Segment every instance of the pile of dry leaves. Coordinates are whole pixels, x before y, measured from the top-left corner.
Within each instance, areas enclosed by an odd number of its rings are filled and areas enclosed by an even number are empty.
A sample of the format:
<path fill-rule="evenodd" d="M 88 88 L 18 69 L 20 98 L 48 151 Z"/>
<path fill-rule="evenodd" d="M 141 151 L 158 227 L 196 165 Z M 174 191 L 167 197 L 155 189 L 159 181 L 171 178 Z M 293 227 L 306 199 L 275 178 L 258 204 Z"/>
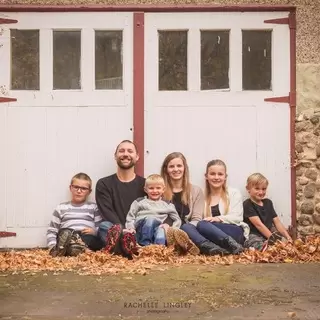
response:
<path fill-rule="evenodd" d="M 108 274 L 127 273 L 146 274 L 150 269 L 163 270 L 170 266 L 180 266 L 184 264 L 211 264 L 230 265 L 234 263 L 250 264 L 251 263 L 295 263 L 320 262 L 320 237 L 309 237 L 305 241 L 297 240 L 292 244 L 279 242 L 262 253 L 254 250 L 248 250 L 237 256 L 206 256 L 202 255 L 196 256 L 186 255 L 182 256 L 177 253 L 171 248 L 153 245 L 142 248 L 139 255 L 132 260 L 128 260 L 119 256 L 111 255 L 104 252 L 88 252 L 76 257 L 66 257 L 52 258 L 47 251 L 42 249 L 18 251 L 0 252 L 0 271 L 15 273 L 31 273 L 41 271 L 52 271 L 56 273 L 60 271 L 74 271 L 82 275 L 86 275 L 91 274 L 95 275 Z"/>

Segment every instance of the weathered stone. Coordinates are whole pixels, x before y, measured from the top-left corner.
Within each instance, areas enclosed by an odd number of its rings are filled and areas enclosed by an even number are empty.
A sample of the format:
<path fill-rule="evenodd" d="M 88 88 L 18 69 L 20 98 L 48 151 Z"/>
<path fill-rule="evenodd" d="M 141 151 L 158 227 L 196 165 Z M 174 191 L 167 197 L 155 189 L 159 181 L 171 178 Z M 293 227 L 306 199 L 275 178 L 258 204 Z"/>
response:
<path fill-rule="evenodd" d="M 316 127 L 318 128 L 315 128 L 313 132 L 315 136 L 320 136 L 320 126 Z"/>
<path fill-rule="evenodd" d="M 315 209 L 313 201 L 309 200 L 305 200 L 304 203 L 303 201 L 300 208 L 301 214 L 308 214 L 310 215 L 314 213 L 314 209 Z M 319 209 L 320 211 L 320 206 Z"/>
<path fill-rule="evenodd" d="M 296 191 L 302 193 L 303 189 L 303 186 L 301 184 L 297 183 L 296 184 Z"/>
<path fill-rule="evenodd" d="M 303 158 L 307 160 L 315 160 L 317 159 L 316 150 L 315 148 L 306 148 L 303 154 L 304 155 Z"/>
<path fill-rule="evenodd" d="M 311 123 L 308 121 L 302 121 L 297 123 L 296 123 L 295 127 L 295 131 L 297 132 L 306 131 L 311 131 L 312 127 L 313 127 Z"/>
<path fill-rule="evenodd" d="M 320 170 L 320 159 L 318 159 L 315 164 L 317 169 Z"/>
<path fill-rule="evenodd" d="M 314 125 L 318 124 L 319 122 L 319 115 L 315 115 L 310 118 L 310 122 Z"/>
<path fill-rule="evenodd" d="M 304 119 L 308 120 L 312 118 L 314 115 L 314 109 L 312 108 L 308 108 L 310 109 L 304 110 L 303 115 L 304 115 Z"/>
<path fill-rule="evenodd" d="M 314 226 L 314 231 L 317 235 L 318 234 L 320 233 L 320 226 L 316 226 L 318 225 Z"/>
<path fill-rule="evenodd" d="M 320 157 L 320 147 L 319 143 L 316 147 L 316 156 L 319 157 Z"/>
<path fill-rule="evenodd" d="M 304 200 L 305 197 L 304 196 L 302 191 L 302 189 L 300 193 L 299 189 L 296 193 L 296 198 L 300 201 Z"/>
<path fill-rule="evenodd" d="M 320 214 L 320 203 L 317 203 L 315 208 L 318 214 L 319 212 Z"/>
<path fill-rule="evenodd" d="M 307 143 L 307 147 L 311 149 L 315 149 L 316 148 L 316 144 L 312 142 L 311 143 Z"/>
<path fill-rule="evenodd" d="M 314 234 L 314 228 L 313 226 L 309 226 L 303 227 L 304 226 L 299 226 L 298 229 L 299 234 L 303 235 L 304 236 L 310 235 Z"/>
<path fill-rule="evenodd" d="M 296 169 L 296 176 L 298 177 L 303 175 L 305 171 L 305 168 L 301 167 L 303 166 L 298 166 Z M 320 166 L 320 163 L 319 164 Z"/>
<path fill-rule="evenodd" d="M 303 114 L 299 114 L 296 118 L 296 123 L 303 121 L 304 121 L 304 119 Z"/>
<path fill-rule="evenodd" d="M 308 215 L 301 215 L 298 220 L 300 226 L 309 226 L 313 224 L 313 221 L 312 216 Z"/>
<path fill-rule="evenodd" d="M 300 177 L 298 181 L 300 185 L 307 185 L 309 183 L 309 179 L 305 177 Z"/>
<path fill-rule="evenodd" d="M 298 132 L 296 135 L 297 142 L 303 144 L 311 142 L 311 139 L 312 141 L 313 135 L 311 133 L 307 132 Z"/>
<path fill-rule="evenodd" d="M 313 166 L 313 162 L 312 162 L 308 160 L 303 160 L 299 161 L 299 163 L 302 167 L 307 168 L 311 168 Z"/>
<path fill-rule="evenodd" d="M 301 144 L 296 144 L 295 149 L 296 152 L 301 153 L 303 152 L 303 148 Z"/>
<path fill-rule="evenodd" d="M 318 174 L 317 170 L 313 169 L 309 169 L 305 172 L 305 176 L 310 179 L 314 181 L 316 181 L 318 176 Z"/>
<path fill-rule="evenodd" d="M 313 217 L 314 222 L 318 224 L 319 226 L 320 224 L 320 214 L 316 213 L 315 214 L 314 212 Z"/>
<path fill-rule="evenodd" d="M 314 183 L 310 183 L 305 187 L 304 192 L 304 196 L 307 198 L 313 198 L 315 196 L 316 188 L 316 184 Z"/>
<path fill-rule="evenodd" d="M 320 192 L 320 180 L 317 180 L 316 183 L 316 188 L 317 192 Z"/>
<path fill-rule="evenodd" d="M 303 152 L 301 153 L 296 153 L 296 160 L 299 161 L 304 159 L 304 153 Z"/>

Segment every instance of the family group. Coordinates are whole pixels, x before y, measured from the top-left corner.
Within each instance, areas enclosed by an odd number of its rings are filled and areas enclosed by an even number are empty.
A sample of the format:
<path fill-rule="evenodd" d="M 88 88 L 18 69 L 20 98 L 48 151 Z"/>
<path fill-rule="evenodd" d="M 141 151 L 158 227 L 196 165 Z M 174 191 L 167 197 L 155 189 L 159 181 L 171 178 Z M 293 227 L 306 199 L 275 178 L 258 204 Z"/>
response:
<path fill-rule="evenodd" d="M 246 248 L 253 248 L 261 251 L 276 241 L 293 241 L 278 217 L 271 200 L 265 197 L 269 181 L 260 172 L 248 176 L 246 188 L 248 193 L 248 199 L 244 201 L 240 191 L 227 185 L 227 166 L 222 160 L 212 160 L 207 165 L 205 173 L 205 191 L 189 181 L 189 169 L 186 159 L 181 152 L 173 152 L 164 159 L 160 173 L 150 175 L 146 179 L 137 175 L 134 169 L 139 157 L 137 147 L 132 141 L 124 140 L 116 148 L 114 156 L 117 163 L 117 173 L 98 180 L 95 191 L 95 202 L 88 201 L 88 197 L 92 190 L 92 181 L 86 173 L 78 173 L 70 181 L 71 200 L 58 205 L 54 212 L 47 233 L 47 245 L 52 256 L 75 256 L 87 249 L 95 251 L 101 250 L 131 258 L 139 253 L 140 248 L 152 244 L 174 246 L 183 252 L 194 254 L 216 255 L 239 254 Z"/>

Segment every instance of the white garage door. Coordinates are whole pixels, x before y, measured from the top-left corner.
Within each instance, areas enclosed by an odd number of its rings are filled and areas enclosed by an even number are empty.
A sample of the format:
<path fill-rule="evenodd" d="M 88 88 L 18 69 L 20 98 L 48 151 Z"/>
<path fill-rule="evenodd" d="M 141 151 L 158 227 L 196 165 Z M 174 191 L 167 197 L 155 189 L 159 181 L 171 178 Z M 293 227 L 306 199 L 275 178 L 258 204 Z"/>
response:
<path fill-rule="evenodd" d="M 96 182 L 98 178 L 113 173 L 115 169 L 113 156 L 115 147 L 122 139 L 132 139 L 133 114 L 132 109 L 132 74 L 133 36 L 132 31 L 133 13 L 91 12 L 82 12 L 38 13 L 6 13 L 2 15 L 9 19 L 16 19 L 17 23 L 0 25 L 4 29 L 0 37 L 0 86 L 4 85 L 5 95 L 17 98 L 17 102 L 0 103 L 0 231 L 16 232 L 17 237 L 0 238 L 0 247 L 30 247 L 46 245 L 46 230 L 54 209 L 58 203 L 69 200 L 69 185 L 71 177 L 78 172 L 86 172 Z"/>
<path fill-rule="evenodd" d="M 291 223 L 290 164 L 290 124 L 288 104 L 265 102 L 265 98 L 277 96 L 287 96 L 290 89 L 290 62 L 289 29 L 288 25 L 265 24 L 263 20 L 288 17 L 287 12 L 267 13 L 222 13 L 147 13 L 145 20 L 145 174 L 159 172 L 163 159 L 168 153 L 179 151 L 185 154 L 189 163 L 193 183 L 203 187 L 206 162 L 219 158 L 227 163 L 229 178 L 229 185 L 239 188 L 246 197 L 245 184 L 247 176 L 253 172 L 260 171 L 268 177 L 270 182 L 269 197 L 273 199 L 277 211 L 287 227 Z"/>

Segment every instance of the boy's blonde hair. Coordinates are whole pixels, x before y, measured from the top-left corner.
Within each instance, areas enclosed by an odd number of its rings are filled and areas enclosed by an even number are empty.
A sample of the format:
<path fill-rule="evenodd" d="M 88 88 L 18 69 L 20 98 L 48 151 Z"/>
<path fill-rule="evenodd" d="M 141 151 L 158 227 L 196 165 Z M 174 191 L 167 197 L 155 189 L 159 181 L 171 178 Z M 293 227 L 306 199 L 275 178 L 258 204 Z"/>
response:
<path fill-rule="evenodd" d="M 151 184 L 160 184 L 164 186 L 165 186 L 164 180 L 161 175 L 157 174 L 152 174 L 148 176 L 145 181 L 145 187 L 146 187 Z"/>
<path fill-rule="evenodd" d="M 265 185 L 268 186 L 269 182 L 267 178 L 260 173 L 252 173 L 247 179 L 247 183 L 246 187 L 249 188 L 259 185 L 263 184 L 267 184 Z"/>
<path fill-rule="evenodd" d="M 85 173 L 80 172 L 80 173 L 77 174 L 72 177 L 71 182 L 71 186 L 76 178 L 77 179 L 88 181 L 89 183 L 90 191 L 92 187 L 92 181 L 90 177 Z"/>

